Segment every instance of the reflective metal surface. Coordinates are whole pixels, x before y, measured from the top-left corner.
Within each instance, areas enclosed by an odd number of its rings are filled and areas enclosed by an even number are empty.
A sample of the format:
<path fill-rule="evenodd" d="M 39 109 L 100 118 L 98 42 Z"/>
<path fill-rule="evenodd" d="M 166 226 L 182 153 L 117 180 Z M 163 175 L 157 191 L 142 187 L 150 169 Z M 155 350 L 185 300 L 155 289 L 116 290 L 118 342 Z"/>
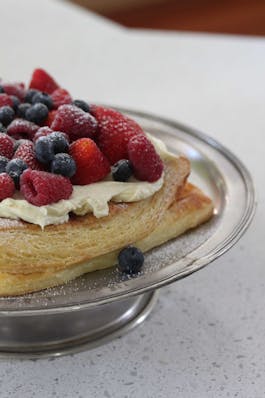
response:
<path fill-rule="evenodd" d="M 60 316 L 64 317 L 69 312 L 71 332 L 66 325 L 62 322 L 61 330 L 78 335 L 77 327 L 82 311 L 89 310 L 105 309 L 107 326 L 107 303 L 115 303 L 119 306 L 120 301 L 158 288 L 195 272 L 221 255 L 230 248 L 240 237 L 248 226 L 253 216 L 255 207 L 255 198 L 252 180 L 244 165 L 228 150 L 211 138 L 195 130 L 172 121 L 132 111 L 122 110 L 141 124 L 144 129 L 165 142 L 170 150 L 176 153 L 183 153 L 190 159 L 192 166 L 191 180 L 201 188 L 213 199 L 215 206 L 215 215 L 208 223 L 160 247 L 149 252 L 146 256 L 143 271 L 136 277 L 124 277 L 114 268 L 87 274 L 63 286 L 19 297 L 9 298 L 0 298 L 0 326 L 3 319 L 9 327 L 15 333 L 18 318 L 22 318 L 19 322 L 23 325 L 23 318 L 30 317 L 43 320 L 41 323 L 45 329 L 45 317 L 49 321 L 49 316 L 54 315 L 54 319 L 58 320 L 58 331 L 60 322 Z M 7 335 L 4 330 L 0 327 L 0 351 L 8 343 Z M 18 344 L 23 343 L 18 332 Z M 97 328 L 92 323 L 88 328 Z M 25 345 L 30 345 L 30 341 L 25 341 Z M 34 321 L 34 325 L 38 326 L 38 322 Z M 54 335 L 54 341 L 58 337 Z"/>

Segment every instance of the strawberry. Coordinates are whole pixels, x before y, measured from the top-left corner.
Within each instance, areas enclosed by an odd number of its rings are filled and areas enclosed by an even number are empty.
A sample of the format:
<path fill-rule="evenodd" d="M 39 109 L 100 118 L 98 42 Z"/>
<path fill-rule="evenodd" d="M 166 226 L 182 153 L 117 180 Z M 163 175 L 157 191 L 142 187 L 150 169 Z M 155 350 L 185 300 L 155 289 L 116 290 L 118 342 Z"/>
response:
<path fill-rule="evenodd" d="M 163 163 L 156 151 L 155 148 L 151 142 L 144 134 L 140 136 L 136 136 L 130 139 L 128 146 L 129 159 L 132 163 L 133 169 L 134 174 L 137 179 L 146 181 L 151 182 L 157 181 L 161 177 L 163 170 Z"/>
<path fill-rule="evenodd" d="M 12 138 L 5 134 L 1 133 L 0 136 L 0 156 L 3 156 L 9 159 L 11 159 L 13 155 L 14 149 L 14 144 Z"/>
<path fill-rule="evenodd" d="M 5 93 L 1 93 L 0 96 L 0 107 L 4 106 L 8 106 L 13 107 L 13 101 L 11 97 Z"/>
<path fill-rule="evenodd" d="M 110 164 L 106 158 L 97 146 L 95 142 L 88 138 L 81 138 L 71 144 L 69 153 L 75 161 L 77 169 L 75 174 L 72 178 L 73 184 L 80 185 L 84 185 L 102 180 L 110 171 Z"/>
<path fill-rule="evenodd" d="M 95 118 L 89 113 L 84 112 L 83 110 L 73 105 L 61 105 L 58 109 L 53 122 L 52 121 L 51 128 L 55 131 L 60 131 L 64 132 L 68 134 L 71 141 L 84 137 L 94 138 L 97 128 L 97 122 Z"/>
<path fill-rule="evenodd" d="M 59 88 L 59 86 L 51 76 L 44 70 L 39 68 L 34 70 L 29 86 L 30 89 L 36 89 L 42 92 L 44 92 L 50 94 L 54 92 L 55 90 Z"/>
<path fill-rule="evenodd" d="M 32 122 L 22 119 L 16 119 L 11 122 L 7 129 L 7 134 L 16 139 L 30 139 L 32 140 L 35 134 L 38 130 L 40 127 L 36 124 Z"/>
<path fill-rule="evenodd" d="M 26 141 L 20 145 L 13 156 L 13 159 L 18 158 L 22 160 L 26 163 L 28 167 L 34 170 L 43 170 L 43 166 L 41 163 L 40 164 L 36 158 L 34 148 L 34 144 L 30 141 Z"/>
<path fill-rule="evenodd" d="M 67 90 L 61 88 L 57 88 L 51 95 L 51 97 L 53 101 L 53 105 L 56 109 L 61 105 L 67 104 L 71 104 L 72 103 L 72 99 L 71 96 Z"/>
<path fill-rule="evenodd" d="M 6 173 L 1 173 L 0 176 L 0 200 L 4 200 L 4 199 L 12 197 L 15 191 L 15 187 L 13 179 Z"/>
<path fill-rule="evenodd" d="M 69 179 L 60 175 L 46 172 L 28 169 L 23 172 L 20 178 L 20 190 L 27 201 L 32 204 L 36 206 L 42 206 L 57 202 L 63 199 L 67 199 L 71 196 L 73 188 L 71 183 Z"/>
<path fill-rule="evenodd" d="M 20 83 L 20 82 L 18 83 L 1 83 L 2 88 L 3 86 L 4 91 L 6 94 L 16 96 L 21 101 L 24 99 L 25 95 L 25 87 L 24 83 Z"/>
<path fill-rule="evenodd" d="M 98 122 L 98 126 L 97 143 L 101 150 L 108 159 L 112 165 L 122 159 L 128 159 L 128 153 L 127 146 L 131 137 L 144 134 L 142 128 L 133 120 L 112 109 L 93 105 L 90 108 L 91 113 L 94 115 Z"/>

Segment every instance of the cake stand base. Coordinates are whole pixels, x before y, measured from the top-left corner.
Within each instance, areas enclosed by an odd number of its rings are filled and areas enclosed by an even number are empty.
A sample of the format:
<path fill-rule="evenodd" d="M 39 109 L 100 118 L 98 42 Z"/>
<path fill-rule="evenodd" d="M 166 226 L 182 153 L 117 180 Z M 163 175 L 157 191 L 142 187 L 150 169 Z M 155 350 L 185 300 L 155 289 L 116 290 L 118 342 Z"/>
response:
<path fill-rule="evenodd" d="M 83 309 L 53 314 L 31 315 L 25 316 L 7 315 L 0 315 L 0 357 L 11 358 L 26 358 L 57 357 L 82 351 L 93 348 L 125 333 L 142 323 L 151 312 L 156 302 L 159 293 L 155 291 L 143 294 L 139 296 L 131 297 L 124 300 L 98 306 L 88 309 Z"/>

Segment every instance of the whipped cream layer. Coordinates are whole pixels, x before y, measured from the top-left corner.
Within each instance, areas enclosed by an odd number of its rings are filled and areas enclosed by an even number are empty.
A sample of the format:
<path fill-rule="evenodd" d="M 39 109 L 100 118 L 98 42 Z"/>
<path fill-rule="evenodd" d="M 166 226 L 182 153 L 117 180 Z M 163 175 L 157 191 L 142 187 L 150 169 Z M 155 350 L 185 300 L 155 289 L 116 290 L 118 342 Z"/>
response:
<path fill-rule="evenodd" d="M 37 224 L 43 228 L 47 225 L 56 224 L 60 224 L 68 221 L 70 212 L 81 216 L 91 212 L 97 218 L 103 217 L 109 215 L 109 208 L 108 204 L 110 201 L 117 202 L 133 202 L 142 200 L 151 196 L 156 192 L 161 189 L 164 179 L 163 174 L 160 179 L 153 183 L 137 180 L 132 178 L 127 182 L 119 182 L 110 180 L 110 176 L 99 182 L 83 186 L 73 186 L 73 192 L 71 196 L 68 200 L 61 200 L 53 204 L 38 207 L 31 204 L 22 198 L 21 194 L 17 192 L 14 198 L 8 198 L 0 202 L 0 217 L 15 219 L 21 219 L 30 223 Z M 152 142 L 161 158 L 164 159 L 175 156 L 168 151 L 165 145 L 162 141 L 148 134 L 147 135 Z"/>

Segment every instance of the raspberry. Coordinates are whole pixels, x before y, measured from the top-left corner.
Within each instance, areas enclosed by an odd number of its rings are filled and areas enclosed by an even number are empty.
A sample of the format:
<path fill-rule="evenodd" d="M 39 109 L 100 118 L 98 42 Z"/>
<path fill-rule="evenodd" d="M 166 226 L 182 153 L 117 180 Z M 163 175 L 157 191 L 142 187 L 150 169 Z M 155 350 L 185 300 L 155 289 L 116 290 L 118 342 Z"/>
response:
<path fill-rule="evenodd" d="M 52 93 L 51 97 L 53 101 L 53 105 L 56 109 L 60 106 L 66 104 L 70 104 L 72 103 L 72 99 L 71 96 L 67 90 L 60 88 L 58 88 Z"/>
<path fill-rule="evenodd" d="M 157 180 L 161 177 L 163 170 L 163 163 L 161 159 L 157 153 L 152 143 L 148 139 L 145 135 L 144 135 L 131 138 L 128 144 L 128 148 L 129 158 L 132 164 L 135 177 L 139 179 L 144 181 L 153 182 Z"/>
<path fill-rule="evenodd" d="M 29 86 L 29 88 L 34 89 L 50 94 L 58 88 L 59 88 L 58 84 L 55 81 L 47 72 L 42 69 L 35 69 L 32 76 Z"/>
<path fill-rule="evenodd" d="M 20 82 L 18 83 L 2 83 L 1 85 L 3 88 L 5 93 L 11 96 L 11 95 L 15 96 L 21 100 L 21 101 L 24 99 L 25 95 L 25 88 L 24 83 L 20 83 Z"/>
<path fill-rule="evenodd" d="M 13 155 L 14 148 L 14 144 L 12 138 L 5 134 L 1 133 L 0 136 L 0 156 L 4 156 L 9 159 L 11 159 Z"/>
<path fill-rule="evenodd" d="M 71 183 L 69 179 L 60 175 L 58 175 L 42 171 L 27 169 L 23 173 L 20 179 L 20 189 L 23 195 L 28 202 L 36 206 L 42 206 L 57 202 L 63 199 L 67 199 L 71 196 L 73 188 Z"/>
<path fill-rule="evenodd" d="M 37 139 L 43 136 L 46 136 L 52 133 L 53 131 L 53 130 L 46 126 L 39 128 L 35 135 L 34 136 L 33 141 L 34 143 L 38 140 Z"/>
<path fill-rule="evenodd" d="M 22 160 L 26 163 L 28 167 L 34 170 L 44 170 L 43 165 L 38 162 L 36 158 L 34 148 L 34 144 L 30 141 L 21 144 L 16 151 L 13 157 L 13 159 L 17 159 L 18 158 Z"/>
<path fill-rule="evenodd" d="M 32 122 L 22 119 L 16 119 L 8 126 L 7 130 L 7 134 L 11 136 L 16 139 L 30 139 L 32 140 L 36 133 L 39 129 L 40 127 L 36 124 Z"/>
<path fill-rule="evenodd" d="M 46 125 L 50 127 L 55 118 L 56 114 L 57 114 L 57 110 L 54 110 L 50 111 L 47 118 L 45 122 Z"/>
<path fill-rule="evenodd" d="M 58 108 L 57 113 L 51 127 L 53 130 L 60 131 L 64 132 L 68 134 L 71 141 L 84 137 L 94 138 L 97 128 L 97 122 L 95 118 L 90 114 L 85 112 L 79 108 L 75 106 L 71 105 L 63 105 Z"/>
<path fill-rule="evenodd" d="M 8 106 L 12 107 L 13 106 L 13 102 L 11 97 L 8 95 L 4 93 L 1 93 L 0 96 L 0 107 L 4 106 Z"/>
<path fill-rule="evenodd" d="M 97 143 L 101 150 L 109 160 L 112 165 L 122 159 L 128 159 L 128 153 L 127 146 L 131 137 L 144 134 L 142 128 L 133 120 L 112 109 L 106 108 L 99 106 L 92 105 L 90 108 L 91 113 L 94 115 L 98 122 L 98 130 Z"/>
<path fill-rule="evenodd" d="M 15 186 L 12 178 L 6 173 L 1 173 L 0 176 L 0 200 L 4 200 L 4 199 L 12 197 L 15 191 Z"/>
<path fill-rule="evenodd" d="M 97 146 L 94 141 L 88 138 L 82 138 L 70 144 L 70 150 L 69 152 L 73 159 L 75 160 L 77 169 L 75 174 L 72 178 L 72 183 L 79 185 L 84 185 L 102 180 L 110 171 L 110 167 L 109 162 Z"/>

